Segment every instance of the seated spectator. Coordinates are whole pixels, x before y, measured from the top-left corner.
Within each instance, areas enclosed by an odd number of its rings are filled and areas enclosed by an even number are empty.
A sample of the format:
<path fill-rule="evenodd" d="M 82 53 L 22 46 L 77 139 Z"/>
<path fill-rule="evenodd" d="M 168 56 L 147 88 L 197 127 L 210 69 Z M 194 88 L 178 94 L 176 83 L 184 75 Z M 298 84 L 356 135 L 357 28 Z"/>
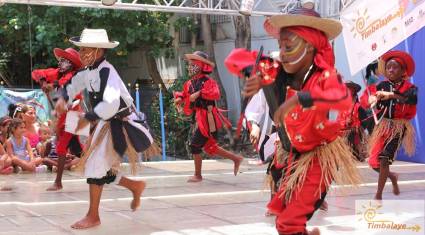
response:
<path fill-rule="evenodd" d="M 21 103 L 15 103 L 17 104 L 11 103 L 8 107 L 9 114 L 8 116 L 12 118 L 22 118 L 22 108 L 23 104 Z"/>
<path fill-rule="evenodd" d="M 22 168 L 22 170 L 31 172 L 40 171 L 43 167 L 36 169 L 42 163 L 43 159 L 39 157 L 34 157 L 34 155 L 28 138 L 24 136 L 25 130 L 25 123 L 21 119 L 13 118 L 10 124 L 9 132 L 10 138 L 6 141 L 6 145 L 7 155 L 11 156 L 13 165 Z"/>
<path fill-rule="evenodd" d="M 29 105 L 23 105 L 22 108 L 22 120 L 24 121 L 26 129 L 24 135 L 26 137 L 29 139 L 31 148 L 36 148 L 37 145 L 39 141 L 39 135 L 38 130 L 40 126 L 38 122 L 37 121 L 36 112 L 34 107 Z"/>
<path fill-rule="evenodd" d="M 41 125 L 39 131 L 40 141 L 37 147 L 37 151 L 43 159 L 43 163 L 53 170 L 58 166 L 58 156 L 56 152 L 56 138 L 52 136 L 52 130 L 46 125 Z M 77 165 L 79 158 L 71 154 L 67 154 L 64 169 L 70 170 L 72 166 Z"/>
<path fill-rule="evenodd" d="M 0 174 L 4 175 L 5 174 L 10 174 L 13 172 L 12 159 L 6 152 L 3 146 L 4 145 L 0 145 Z"/>
<path fill-rule="evenodd" d="M 8 138 L 8 130 L 11 119 L 12 120 L 9 116 L 5 116 L 0 118 L 0 144 L 4 146 L 5 143 Z"/>
<path fill-rule="evenodd" d="M 42 124 L 40 127 L 39 132 L 40 141 L 37 145 L 36 148 L 38 153 L 43 159 L 43 164 L 47 165 L 51 171 L 52 167 L 56 167 L 57 166 L 57 162 L 56 145 L 55 146 L 56 139 L 52 134 L 52 130 L 46 125 Z"/>
<path fill-rule="evenodd" d="M 38 132 L 39 136 L 39 140 L 40 140 L 36 147 L 37 151 L 37 152 L 42 158 L 47 157 L 53 153 L 54 149 L 52 149 L 52 143 L 53 145 L 55 140 L 52 136 L 52 131 L 47 125 L 43 124 L 41 124 L 39 129 Z"/>

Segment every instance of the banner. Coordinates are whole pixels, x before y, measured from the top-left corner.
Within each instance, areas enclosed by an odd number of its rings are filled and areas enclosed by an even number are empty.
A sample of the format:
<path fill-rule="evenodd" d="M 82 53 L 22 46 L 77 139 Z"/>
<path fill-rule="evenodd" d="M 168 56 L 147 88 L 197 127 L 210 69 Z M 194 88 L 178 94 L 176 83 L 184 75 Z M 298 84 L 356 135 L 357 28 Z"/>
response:
<path fill-rule="evenodd" d="M 351 74 L 353 75 L 383 54 L 425 26 L 425 0 L 357 0 L 341 12 L 341 22 L 343 26 L 343 36 L 347 54 Z"/>
<path fill-rule="evenodd" d="M 9 104 L 14 103 L 14 104 L 19 103 L 23 103 L 28 104 L 35 107 L 37 117 L 40 122 L 44 122 L 50 119 L 51 113 L 47 98 L 44 94 L 40 89 L 36 89 L 28 91 L 15 91 L 4 88 L 0 86 L 0 118 L 8 114 L 8 110 Z"/>

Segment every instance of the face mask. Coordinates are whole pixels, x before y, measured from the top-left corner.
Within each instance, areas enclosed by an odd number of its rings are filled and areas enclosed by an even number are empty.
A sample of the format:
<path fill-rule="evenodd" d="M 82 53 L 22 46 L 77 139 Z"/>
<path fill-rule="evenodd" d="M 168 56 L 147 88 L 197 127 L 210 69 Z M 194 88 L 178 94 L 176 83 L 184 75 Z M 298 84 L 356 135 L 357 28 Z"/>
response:
<path fill-rule="evenodd" d="M 190 63 L 188 66 L 188 75 L 191 77 L 195 75 L 200 74 L 202 72 L 202 68 L 198 65 L 193 63 Z"/>
<path fill-rule="evenodd" d="M 87 66 L 93 66 L 94 62 L 95 63 L 98 51 L 99 48 L 96 48 L 96 50 L 92 50 L 90 53 L 86 53 L 84 56 L 83 61 L 87 61 L 89 62 L 85 65 Z"/>
<path fill-rule="evenodd" d="M 60 58 L 59 63 L 58 61 L 58 65 L 60 72 L 65 72 L 71 69 L 72 67 L 72 65 L 70 61 L 63 58 Z"/>
<path fill-rule="evenodd" d="M 288 62 L 287 63 L 292 65 L 295 64 L 299 63 L 305 56 L 307 53 L 307 49 L 305 41 L 297 36 L 296 36 L 291 40 L 293 41 L 297 40 L 299 41 L 296 45 L 289 49 L 282 48 L 282 55 L 288 59 L 284 60 Z M 303 50 L 302 54 L 297 57 L 294 58 L 295 55 L 300 54 L 298 53 L 302 50 Z"/>

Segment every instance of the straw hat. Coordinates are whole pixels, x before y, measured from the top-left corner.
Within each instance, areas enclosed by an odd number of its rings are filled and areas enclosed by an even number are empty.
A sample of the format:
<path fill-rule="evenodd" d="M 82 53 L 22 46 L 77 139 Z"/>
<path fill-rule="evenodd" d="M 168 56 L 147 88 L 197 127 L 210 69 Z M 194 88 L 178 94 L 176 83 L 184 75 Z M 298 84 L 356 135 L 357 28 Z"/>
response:
<path fill-rule="evenodd" d="M 116 41 L 110 41 L 108 37 L 107 33 L 105 29 L 89 29 L 85 28 L 79 37 L 74 37 L 70 38 L 70 42 L 79 47 L 83 47 L 100 48 L 109 49 L 117 47 L 120 43 Z"/>
<path fill-rule="evenodd" d="M 79 54 L 76 50 L 72 48 L 68 48 L 64 50 L 59 48 L 54 48 L 54 51 L 53 51 L 56 58 L 58 60 L 61 58 L 67 59 L 68 60 L 73 64 L 76 69 L 78 69 L 82 67 L 82 64 L 80 59 Z"/>
<path fill-rule="evenodd" d="M 266 20 L 264 24 L 265 29 L 268 34 L 278 39 L 280 36 L 280 29 L 285 27 L 296 26 L 305 26 L 317 29 L 325 33 L 329 40 L 336 38 L 340 34 L 342 30 L 342 26 L 340 22 L 336 20 L 331 19 L 321 18 L 320 14 L 315 11 L 311 9 L 303 8 L 295 8 L 288 13 L 290 14 L 276 15 Z"/>
<path fill-rule="evenodd" d="M 197 60 L 205 63 L 212 66 L 213 68 L 215 65 L 215 63 L 214 63 L 208 59 L 209 57 L 207 53 L 200 51 L 195 51 L 194 53 L 190 54 L 186 54 L 184 55 L 187 60 Z"/>

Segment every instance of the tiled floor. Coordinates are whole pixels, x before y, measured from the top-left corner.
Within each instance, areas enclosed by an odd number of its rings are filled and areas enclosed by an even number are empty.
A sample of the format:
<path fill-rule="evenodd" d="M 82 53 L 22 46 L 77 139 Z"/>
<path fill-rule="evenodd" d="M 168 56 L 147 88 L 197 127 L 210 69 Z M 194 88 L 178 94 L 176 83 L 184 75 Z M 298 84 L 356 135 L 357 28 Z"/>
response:
<path fill-rule="evenodd" d="M 88 187 L 84 180 L 74 173 L 67 172 L 64 178 L 64 190 L 57 192 L 46 192 L 45 188 L 51 184 L 55 175 L 50 173 L 36 174 L 20 174 L 12 176 L 1 176 L 1 184 L 13 185 L 13 191 L 0 193 L 0 234 L 98 234 L 125 235 L 129 234 L 156 235 L 268 235 L 277 234 L 274 228 L 274 217 L 264 217 L 266 203 L 269 198 L 269 193 L 264 187 L 264 166 L 243 165 L 241 174 L 236 177 L 232 175 L 232 164 L 227 161 L 217 161 L 209 160 L 204 162 L 204 182 L 195 184 L 186 183 L 187 177 L 191 175 L 192 161 L 146 163 L 142 170 L 136 178 L 146 180 L 148 185 L 142 198 L 142 209 L 132 213 L 129 207 L 132 194 L 117 186 L 107 186 L 104 191 L 101 206 L 102 225 L 85 231 L 72 230 L 69 226 L 85 214 L 88 203 Z M 315 214 L 310 222 L 308 227 L 320 227 L 322 234 L 381 234 L 375 231 L 361 231 L 356 222 L 355 200 L 373 198 L 376 187 L 377 174 L 362 163 L 359 167 L 366 183 L 359 188 L 343 192 L 333 188 L 327 198 L 330 209 L 326 212 L 320 211 Z M 401 162 L 397 162 L 391 169 L 400 173 L 400 187 L 403 193 L 397 197 L 392 195 L 390 184 L 385 190 L 384 199 L 423 200 L 425 196 L 425 165 Z M 415 220 L 424 220 L 423 213 Z M 411 234 L 424 234 L 423 230 Z M 397 234 L 409 234 L 405 231 Z"/>

